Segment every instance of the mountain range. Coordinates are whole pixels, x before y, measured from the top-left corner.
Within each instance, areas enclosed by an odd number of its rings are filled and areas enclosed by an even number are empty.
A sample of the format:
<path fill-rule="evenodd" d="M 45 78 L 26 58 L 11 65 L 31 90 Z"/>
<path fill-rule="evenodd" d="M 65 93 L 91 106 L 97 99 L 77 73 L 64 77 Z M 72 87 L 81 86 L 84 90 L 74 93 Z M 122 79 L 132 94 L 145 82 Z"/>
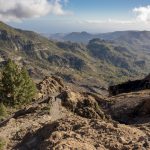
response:
<path fill-rule="evenodd" d="M 47 75 L 53 74 L 62 77 L 66 81 L 70 83 L 79 87 L 88 89 L 98 93 L 98 88 L 106 87 L 110 84 L 114 84 L 131 79 L 144 76 L 145 74 L 149 73 L 150 65 L 149 42 L 150 36 L 150 32 L 146 31 L 141 32 L 137 31 L 116 32 L 112 33 L 102 34 L 96 35 L 92 35 L 85 32 L 79 33 L 72 33 L 64 37 L 62 41 L 54 40 L 50 40 L 34 32 L 30 31 L 26 31 L 14 28 L 7 25 L 0 21 L 0 58 L 1 62 L 5 61 L 8 57 L 9 58 L 13 59 L 22 65 L 24 65 L 28 68 L 29 72 L 33 78 L 37 81 Z"/>
<path fill-rule="evenodd" d="M 22 150 L 34 149 L 51 150 L 56 149 L 60 150 L 65 149 L 96 150 L 96 149 L 109 150 L 127 150 L 131 149 L 146 150 L 150 149 L 150 98 L 150 74 L 142 79 L 137 79 L 148 74 L 150 69 L 149 34 L 150 32 L 146 31 L 141 32 L 137 31 L 115 32 L 110 35 L 110 33 L 103 35 L 103 37 L 95 37 L 89 38 L 91 35 L 84 32 L 82 36 L 77 39 L 80 41 L 51 40 L 34 32 L 17 29 L 0 22 L 0 71 L 8 58 L 15 61 L 20 66 L 25 66 L 29 73 L 36 83 L 37 87 L 37 95 L 31 103 L 27 105 L 18 106 L 14 107 L 10 106 L 6 107 L 1 102 L 0 111 L 0 150 L 24 149 Z M 128 81 L 121 84 L 119 84 L 124 81 Z M 113 85 L 118 83 L 118 85 Z"/>
<path fill-rule="evenodd" d="M 51 39 L 64 41 L 68 41 L 80 43 L 88 44 L 89 41 L 95 38 L 97 38 L 105 40 L 114 41 L 116 43 L 120 44 L 124 46 L 127 46 L 132 49 L 141 51 L 141 50 L 145 51 L 149 51 L 150 47 L 149 41 L 150 39 L 150 31 L 119 31 L 107 33 L 94 34 L 88 33 L 84 31 L 85 32 L 74 32 L 67 34 L 63 34 L 59 33 L 55 34 L 52 34 L 48 37 Z"/>

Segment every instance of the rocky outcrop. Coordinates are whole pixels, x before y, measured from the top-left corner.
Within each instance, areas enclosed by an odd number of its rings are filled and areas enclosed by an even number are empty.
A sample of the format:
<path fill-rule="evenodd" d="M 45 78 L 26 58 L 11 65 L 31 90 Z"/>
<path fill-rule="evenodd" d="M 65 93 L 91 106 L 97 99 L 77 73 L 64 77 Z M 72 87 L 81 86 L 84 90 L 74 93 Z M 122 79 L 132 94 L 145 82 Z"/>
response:
<path fill-rule="evenodd" d="M 145 91 L 134 92 L 130 93 L 126 93 L 122 94 L 112 97 L 109 98 L 112 103 L 110 107 L 109 112 L 114 120 L 116 120 L 120 122 L 120 123 L 131 124 L 139 124 L 148 123 L 150 120 L 150 107 L 149 90 L 145 90 Z"/>
<path fill-rule="evenodd" d="M 15 51 L 23 49 L 24 45 L 28 44 L 23 40 L 24 39 L 20 36 L 16 34 L 17 35 L 13 34 L 13 30 L 12 33 L 8 33 L 10 32 L 6 30 L 0 30 L 0 39 L 3 43 L 7 44 L 8 48 L 9 47 L 14 51 L 15 49 Z"/>
<path fill-rule="evenodd" d="M 38 84 L 37 83 L 37 87 L 40 93 L 40 95 L 44 96 L 48 96 L 49 94 L 49 96 L 56 95 L 57 92 L 58 94 L 62 92 L 60 91 L 64 91 L 62 90 L 66 88 L 65 87 L 63 81 L 58 77 L 52 76 L 48 77 L 49 76 L 45 77 L 43 81 Z"/>
<path fill-rule="evenodd" d="M 111 97 L 110 96 L 110 101 L 112 101 L 112 103 L 109 112 L 111 114 L 112 118 L 120 122 L 121 123 L 129 124 L 146 123 L 150 121 L 150 100 L 149 96 L 150 82 L 150 75 L 149 75 L 144 78 L 144 79 L 132 81 L 129 81 L 118 85 L 110 86 L 109 89 L 109 93 Z"/>
<path fill-rule="evenodd" d="M 57 98 L 61 99 L 62 105 L 76 114 L 83 117 L 88 118 L 95 118 L 104 119 L 106 117 L 99 104 L 101 98 L 97 96 L 97 97 L 89 93 L 82 93 L 70 91 L 69 90 L 67 91 L 63 91 L 59 96 L 58 94 Z M 103 101 L 105 101 L 104 99 Z"/>

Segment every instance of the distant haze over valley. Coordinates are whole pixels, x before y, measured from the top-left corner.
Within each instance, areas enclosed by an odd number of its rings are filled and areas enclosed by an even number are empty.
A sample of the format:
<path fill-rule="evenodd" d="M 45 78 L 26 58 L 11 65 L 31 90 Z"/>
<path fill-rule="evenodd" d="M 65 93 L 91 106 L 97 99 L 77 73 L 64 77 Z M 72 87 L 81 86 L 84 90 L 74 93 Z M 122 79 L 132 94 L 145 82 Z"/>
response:
<path fill-rule="evenodd" d="M 57 75 L 61 77 L 68 82 L 76 84 L 82 87 L 88 84 L 94 87 L 95 85 L 100 86 L 104 86 L 106 87 L 110 84 L 116 83 L 137 77 L 140 77 L 149 73 L 150 63 L 150 31 L 118 31 L 109 33 L 97 34 L 92 34 L 85 32 L 73 32 L 69 34 L 54 34 L 53 37 L 55 40 L 48 39 L 41 35 L 31 31 L 27 31 L 19 29 L 16 29 L 0 21 L 0 31 L 1 60 L 6 60 L 4 59 L 11 58 L 20 59 L 20 64 L 26 64 L 27 67 L 34 76 L 34 77 L 39 78 L 46 74 L 53 74 Z M 50 34 L 48 37 L 50 38 Z"/>
<path fill-rule="evenodd" d="M 137 45 L 140 41 L 144 42 L 143 45 L 146 44 L 146 46 L 149 42 L 150 35 L 150 31 L 142 31 L 134 30 L 131 30 L 127 31 L 118 31 L 102 33 L 90 33 L 85 31 L 79 32 L 64 33 L 46 34 L 41 34 L 52 40 L 63 41 L 67 41 L 81 43 L 87 44 L 90 40 L 96 38 L 104 40 L 110 40 L 117 42 L 123 42 L 124 39 L 124 42 L 130 42 L 130 44 L 133 39 L 135 43 L 136 41 L 137 43 Z"/>

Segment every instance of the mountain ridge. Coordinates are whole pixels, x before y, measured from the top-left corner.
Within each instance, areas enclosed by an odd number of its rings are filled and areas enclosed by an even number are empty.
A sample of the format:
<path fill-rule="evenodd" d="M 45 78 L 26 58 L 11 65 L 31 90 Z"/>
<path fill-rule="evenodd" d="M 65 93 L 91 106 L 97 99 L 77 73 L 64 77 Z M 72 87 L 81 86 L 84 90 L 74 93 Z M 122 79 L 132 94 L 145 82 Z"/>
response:
<path fill-rule="evenodd" d="M 132 30 L 129 30 L 125 31 L 117 31 L 105 33 L 101 33 L 93 34 L 86 32 L 73 32 L 63 36 L 59 37 L 59 40 L 65 41 L 69 41 L 74 42 L 88 44 L 88 42 L 94 38 L 99 38 L 101 39 L 114 41 L 119 44 L 127 45 L 135 50 L 137 50 L 137 46 L 139 46 L 141 50 L 144 50 L 149 51 L 149 46 L 150 48 L 149 42 L 148 42 L 150 38 L 150 31 L 140 31 Z M 55 38 L 57 41 L 57 36 Z M 133 43 L 133 47 L 132 45 Z M 51 37 L 50 38 L 51 40 Z M 128 38 L 129 37 L 131 38 Z"/>
<path fill-rule="evenodd" d="M 28 68 L 32 74 L 38 78 L 44 76 L 45 74 L 48 75 L 55 74 L 62 77 L 67 81 L 74 83 L 78 86 L 79 85 L 82 87 L 86 87 L 86 85 L 91 85 L 89 86 L 94 87 L 98 85 L 105 86 L 113 82 L 115 83 L 134 78 L 138 75 L 140 77 L 148 73 L 149 63 L 150 57 L 147 56 L 146 58 L 127 47 L 121 46 L 117 43 L 107 40 L 94 39 L 90 41 L 87 45 L 83 44 L 68 42 L 63 42 L 53 41 L 46 38 L 38 34 L 33 32 L 16 29 L 4 24 L 0 26 L 1 35 L 0 33 L 0 45 L 1 53 L 0 58 L 3 59 L 2 52 L 6 58 L 12 58 L 17 60 Z M 86 31 L 81 33 L 84 35 L 87 35 Z M 105 57 L 107 53 L 109 57 Z"/>

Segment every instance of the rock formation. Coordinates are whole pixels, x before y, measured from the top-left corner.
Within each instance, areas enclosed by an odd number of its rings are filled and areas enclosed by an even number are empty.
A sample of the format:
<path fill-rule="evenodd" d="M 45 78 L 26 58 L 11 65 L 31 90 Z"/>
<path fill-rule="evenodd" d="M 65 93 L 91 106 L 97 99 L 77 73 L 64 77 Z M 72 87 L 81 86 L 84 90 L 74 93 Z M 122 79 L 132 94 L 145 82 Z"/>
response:
<path fill-rule="evenodd" d="M 41 96 L 49 96 L 51 103 L 41 103 L 30 113 L 20 117 L 11 119 L 6 125 L 0 128 L 0 140 L 3 139 L 5 140 L 5 146 L 2 148 L 5 150 L 35 150 L 33 149 L 42 150 L 73 150 L 77 149 L 82 150 L 130 150 L 134 149 L 141 150 L 150 150 L 150 123 L 149 90 L 131 93 L 126 93 L 111 97 L 106 97 L 101 95 L 85 92 L 72 90 L 68 85 L 67 89 L 66 87 L 60 78 L 52 76 L 53 77 L 46 77 L 38 86 Z"/>
<path fill-rule="evenodd" d="M 49 96 L 54 94 L 57 93 L 62 93 L 60 92 L 64 90 L 62 89 L 66 89 L 65 88 L 64 84 L 60 78 L 54 76 L 48 77 L 49 76 L 45 77 L 43 81 L 38 84 L 37 83 L 37 87 L 40 93 L 40 95 L 47 96 L 45 95 L 49 95 Z"/>
<path fill-rule="evenodd" d="M 99 118 L 104 119 L 105 117 L 105 115 L 100 106 L 99 103 L 101 99 L 101 98 L 97 96 L 97 97 L 89 93 L 75 92 L 71 91 L 67 90 L 69 91 L 64 91 L 57 96 L 57 98 L 60 98 L 63 106 L 70 110 L 76 114 L 83 117 L 88 118 Z"/>

